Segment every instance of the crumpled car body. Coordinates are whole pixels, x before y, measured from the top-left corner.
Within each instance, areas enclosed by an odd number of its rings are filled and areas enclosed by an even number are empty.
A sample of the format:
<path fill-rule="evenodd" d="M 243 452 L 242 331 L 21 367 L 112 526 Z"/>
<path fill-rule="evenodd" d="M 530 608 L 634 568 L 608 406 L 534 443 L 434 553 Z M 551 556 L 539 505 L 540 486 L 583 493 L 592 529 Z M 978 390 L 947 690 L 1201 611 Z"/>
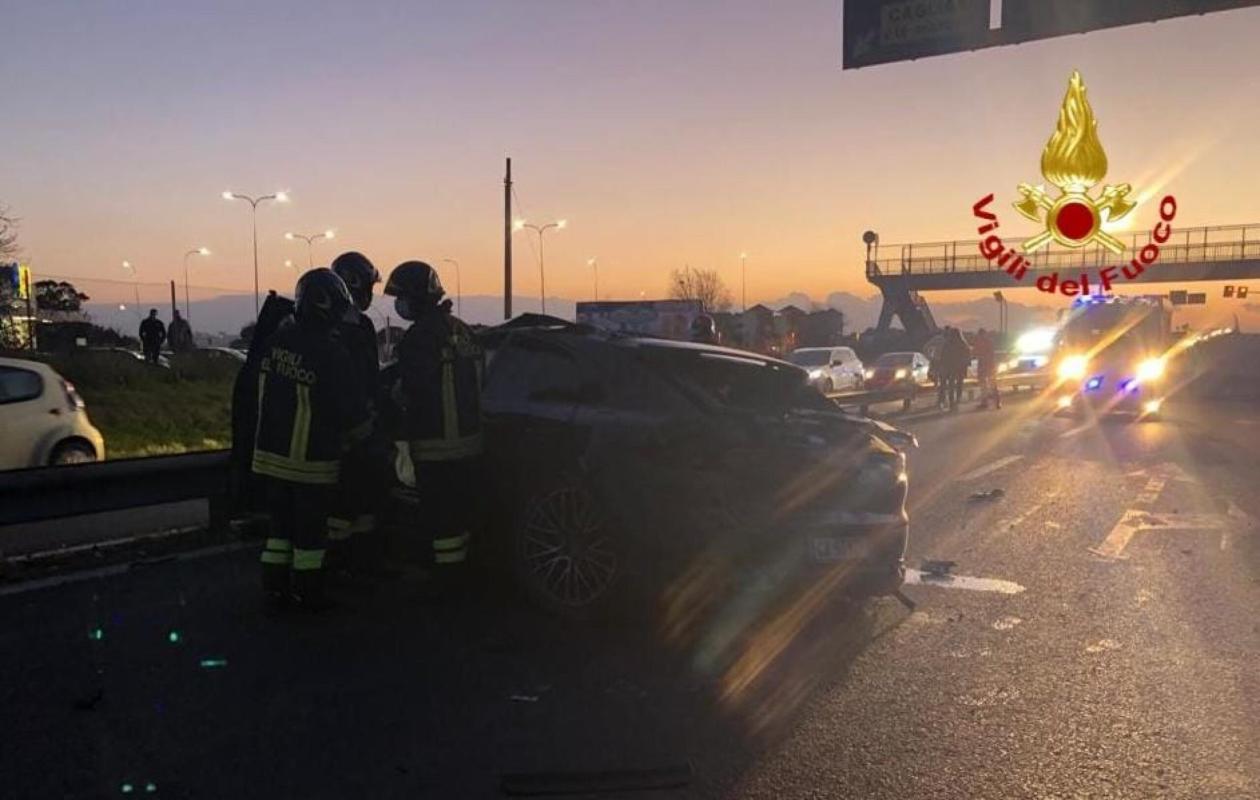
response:
<path fill-rule="evenodd" d="M 493 330 L 484 338 L 489 356 L 483 391 L 488 470 L 492 488 L 496 538 L 523 588 L 542 606 L 568 616 L 586 616 L 604 608 L 615 595 L 627 593 L 654 603 L 675 595 L 698 572 L 734 583 L 769 573 L 806 581 L 822 571 L 842 590 L 857 595 L 888 594 L 901 586 L 907 534 L 905 458 L 873 422 L 844 413 L 808 387 L 806 371 L 785 362 L 727 348 L 606 334 L 571 324 Z"/>

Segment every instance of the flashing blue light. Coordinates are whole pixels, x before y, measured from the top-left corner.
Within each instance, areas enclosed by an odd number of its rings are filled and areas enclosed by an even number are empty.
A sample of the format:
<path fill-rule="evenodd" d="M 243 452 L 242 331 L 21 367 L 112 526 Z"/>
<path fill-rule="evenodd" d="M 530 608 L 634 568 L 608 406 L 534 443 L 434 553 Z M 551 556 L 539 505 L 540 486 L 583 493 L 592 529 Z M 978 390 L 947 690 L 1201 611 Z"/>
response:
<path fill-rule="evenodd" d="M 1099 388 L 1102 384 L 1103 381 L 1101 377 L 1095 377 L 1088 380 L 1086 384 L 1086 389 L 1091 390 Z"/>
<path fill-rule="evenodd" d="M 1136 392 L 1138 388 L 1137 380 L 1131 378 L 1120 382 L 1117 387 L 1117 391 L 1127 393 Z"/>

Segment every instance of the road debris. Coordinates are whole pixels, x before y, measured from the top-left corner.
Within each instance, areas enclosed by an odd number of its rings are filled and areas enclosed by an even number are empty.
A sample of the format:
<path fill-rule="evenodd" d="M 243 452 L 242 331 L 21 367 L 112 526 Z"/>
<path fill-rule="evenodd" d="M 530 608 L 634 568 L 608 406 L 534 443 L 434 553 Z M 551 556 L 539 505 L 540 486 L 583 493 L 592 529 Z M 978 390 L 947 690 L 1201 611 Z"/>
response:
<path fill-rule="evenodd" d="M 1004 489 L 999 488 L 995 488 L 990 490 L 975 492 L 968 496 L 970 501 L 983 501 L 999 499 L 1005 495 Z"/>
<path fill-rule="evenodd" d="M 924 559 L 921 563 L 921 571 L 932 577 L 947 577 L 951 571 L 958 563 L 951 560 L 940 560 Z"/>

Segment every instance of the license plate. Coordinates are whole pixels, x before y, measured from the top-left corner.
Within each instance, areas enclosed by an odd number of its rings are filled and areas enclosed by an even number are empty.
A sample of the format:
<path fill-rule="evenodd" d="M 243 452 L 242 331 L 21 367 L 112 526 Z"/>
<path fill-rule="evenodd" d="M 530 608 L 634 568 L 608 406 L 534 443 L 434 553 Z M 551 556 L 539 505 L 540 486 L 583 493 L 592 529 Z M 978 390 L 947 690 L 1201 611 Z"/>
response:
<path fill-rule="evenodd" d="M 851 539 L 843 537 L 811 537 L 809 541 L 810 553 L 813 560 L 817 562 L 835 562 L 852 559 L 854 550 L 854 543 Z"/>

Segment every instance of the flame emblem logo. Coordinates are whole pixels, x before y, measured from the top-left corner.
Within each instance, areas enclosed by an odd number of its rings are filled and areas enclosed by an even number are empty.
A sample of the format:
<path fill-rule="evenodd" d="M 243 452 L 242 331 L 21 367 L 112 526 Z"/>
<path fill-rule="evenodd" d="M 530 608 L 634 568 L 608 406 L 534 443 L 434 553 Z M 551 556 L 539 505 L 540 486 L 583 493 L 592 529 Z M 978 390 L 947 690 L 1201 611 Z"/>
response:
<path fill-rule="evenodd" d="M 1124 243 L 1102 230 L 1103 222 L 1122 219 L 1135 207 L 1136 203 L 1127 199 L 1132 190 L 1130 184 L 1106 185 L 1096 199 L 1090 195 L 1090 190 L 1104 178 L 1109 164 L 1097 132 L 1098 123 L 1086 96 L 1086 88 L 1078 71 L 1073 71 L 1060 109 L 1056 127 L 1042 153 L 1041 170 L 1046 180 L 1061 190 L 1057 198 L 1051 198 L 1042 187 L 1023 183 L 1017 188 L 1022 199 L 1013 205 L 1023 216 L 1045 225 L 1045 230 L 1021 244 L 1024 253 L 1032 253 L 1052 241 L 1077 249 L 1097 242 L 1116 255 L 1124 251 Z"/>

